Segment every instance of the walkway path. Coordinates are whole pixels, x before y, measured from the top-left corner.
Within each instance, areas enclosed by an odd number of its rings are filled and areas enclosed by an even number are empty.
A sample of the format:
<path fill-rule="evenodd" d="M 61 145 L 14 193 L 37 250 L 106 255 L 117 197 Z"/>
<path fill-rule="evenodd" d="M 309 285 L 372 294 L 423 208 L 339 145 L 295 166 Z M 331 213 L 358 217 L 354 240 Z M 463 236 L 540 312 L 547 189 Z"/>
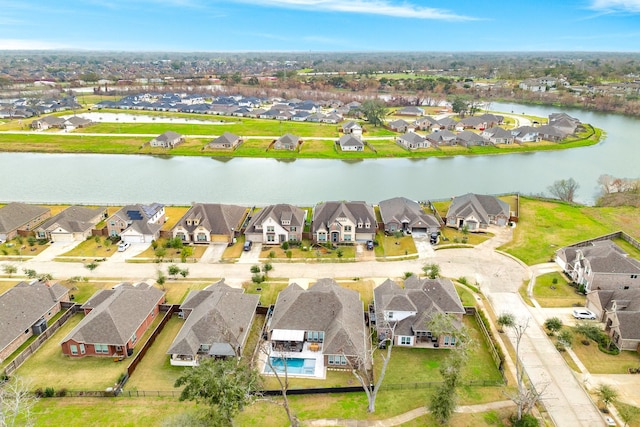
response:
<path fill-rule="evenodd" d="M 336 426 L 353 427 L 389 427 L 398 426 L 420 417 L 429 413 L 429 412 L 424 406 L 393 417 L 382 420 L 360 420 L 338 419 L 327 419 L 305 420 L 304 425 L 312 427 Z M 455 410 L 459 413 L 476 413 L 512 407 L 514 406 L 513 401 L 501 401 L 484 404 L 461 406 Z"/>

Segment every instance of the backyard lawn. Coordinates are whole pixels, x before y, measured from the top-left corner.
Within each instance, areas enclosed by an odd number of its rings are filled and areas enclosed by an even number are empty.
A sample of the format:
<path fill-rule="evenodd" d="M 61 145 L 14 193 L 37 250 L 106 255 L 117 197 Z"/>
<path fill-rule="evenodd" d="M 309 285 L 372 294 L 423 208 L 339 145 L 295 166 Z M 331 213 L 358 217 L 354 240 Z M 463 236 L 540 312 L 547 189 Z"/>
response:
<path fill-rule="evenodd" d="M 83 314 L 79 313 L 70 318 L 67 322 L 16 371 L 17 375 L 30 382 L 32 389 L 52 387 L 56 390 L 64 388 L 71 390 L 103 390 L 114 385 L 117 381 L 120 375 L 126 371 L 127 362 L 114 362 L 111 357 L 88 357 L 72 359 L 62 353 L 60 343 L 83 318 Z"/>
<path fill-rule="evenodd" d="M 0 295 L 7 291 L 13 287 L 17 284 L 21 282 L 21 280 L 13 280 L 9 279 L 11 280 L 1 280 L 0 283 Z"/>
<path fill-rule="evenodd" d="M 533 296 L 542 307 L 564 307 L 579 306 L 584 307 L 586 297 L 576 292 L 576 288 L 571 286 L 562 273 L 552 272 L 537 277 L 533 290 Z"/>
<path fill-rule="evenodd" d="M 189 207 L 173 206 L 165 206 L 165 214 L 166 220 L 162 227 L 162 230 L 171 230 L 186 213 L 189 209 Z"/>
<path fill-rule="evenodd" d="M 275 304 L 278 294 L 289 285 L 285 282 L 273 282 L 267 281 L 262 283 L 258 284 L 251 282 L 247 282 L 243 284 L 243 287 L 248 294 L 260 294 L 260 301 L 261 305 L 265 306 L 269 306 Z"/>

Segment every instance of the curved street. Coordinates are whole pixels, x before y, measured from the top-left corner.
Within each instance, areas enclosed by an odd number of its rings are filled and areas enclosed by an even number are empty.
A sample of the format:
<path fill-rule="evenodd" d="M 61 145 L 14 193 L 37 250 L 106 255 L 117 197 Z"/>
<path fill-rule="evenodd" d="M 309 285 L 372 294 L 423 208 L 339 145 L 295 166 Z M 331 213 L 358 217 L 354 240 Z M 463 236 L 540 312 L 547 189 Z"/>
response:
<path fill-rule="evenodd" d="M 594 426 L 605 425 L 604 419 L 570 368 L 548 338 L 542 327 L 545 319 L 539 309 L 527 306 L 518 293 L 518 288 L 531 277 L 531 269 L 517 260 L 494 250 L 511 238 L 512 229 L 493 229 L 495 237 L 473 248 L 444 249 L 420 253 L 420 259 L 389 262 L 366 261 L 362 262 L 316 263 L 276 262 L 271 276 L 288 278 L 291 283 L 299 279 L 301 283 L 325 277 L 340 279 L 361 278 L 385 279 L 389 277 L 401 277 L 407 272 L 420 273 L 425 262 L 434 262 L 439 264 L 442 276 L 454 278 L 466 277 L 469 283 L 477 285 L 493 307 L 495 314 L 508 312 L 513 313 L 517 319 L 531 319 L 527 332 L 521 343 L 521 355 L 528 375 L 539 390 L 544 389 L 542 401 L 549 415 L 557 426 Z M 160 264 L 152 263 L 126 263 L 122 258 L 106 259 L 93 271 L 86 270 L 83 263 L 49 261 L 46 256 L 40 256 L 17 264 L 19 271 L 29 267 L 40 273 L 50 273 L 56 279 L 80 276 L 98 279 L 137 281 L 143 280 L 154 281 Z M 205 279 L 224 278 L 230 286 L 238 286 L 252 278 L 249 268 L 252 263 L 239 263 L 231 264 L 200 262 L 187 265 L 190 279 Z M 515 346 L 514 338 L 511 333 L 506 333 L 509 338 Z"/>

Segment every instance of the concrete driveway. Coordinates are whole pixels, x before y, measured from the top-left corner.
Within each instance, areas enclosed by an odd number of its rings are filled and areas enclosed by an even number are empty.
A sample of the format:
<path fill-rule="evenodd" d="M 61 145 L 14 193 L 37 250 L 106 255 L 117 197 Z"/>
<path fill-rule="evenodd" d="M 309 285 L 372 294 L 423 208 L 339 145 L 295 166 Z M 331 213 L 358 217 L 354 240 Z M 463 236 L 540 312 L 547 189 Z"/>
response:
<path fill-rule="evenodd" d="M 220 261 L 224 252 L 227 247 L 227 243 L 211 243 L 207 248 L 202 256 L 198 262 L 201 263 L 216 263 Z"/>
<path fill-rule="evenodd" d="M 110 257 L 106 260 L 111 263 L 124 262 L 128 259 L 133 257 L 145 251 L 150 245 L 150 243 L 131 243 L 129 248 L 122 252 L 117 250 L 117 245 L 114 246 L 115 253 Z"/>
<path fill-rule="evenodd" d="M 83 241 L 72 241 L 68 242 L 56 242 L 52 243 L 49 247 L 36 256 L 35 255 L 34 260 L 41 261 L 49 261 L 69 251 L 81 243 Z"/>
<path fill-rule="evenodd" d="M 429 258 L 434 256 L 435 251 L 433 247 L 430 243 L 430 238 L 426 235 L 420 236 L 412 235 L 413 239 L 420 259 Z"/>
<path fill-rule="evenodd" d="M 250 251 L 243 251 L 238 261 L 238 264 L 257 264 L 260 262 L 259 259 L 260 253 L 262 249 L 262 244 L 254 242 Z"/>

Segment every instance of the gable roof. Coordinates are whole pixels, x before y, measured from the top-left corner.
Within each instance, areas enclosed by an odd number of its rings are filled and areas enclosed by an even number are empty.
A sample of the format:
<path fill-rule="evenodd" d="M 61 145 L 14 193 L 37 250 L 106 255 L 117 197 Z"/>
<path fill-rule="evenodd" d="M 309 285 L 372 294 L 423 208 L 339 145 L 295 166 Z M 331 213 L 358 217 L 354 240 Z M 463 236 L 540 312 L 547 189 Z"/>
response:
<path fill-rule="evenodd" d="M 64 338 L 63 342 L 70 340 L 81 343 L 103 344 L 124 346 L 131 339 L 133 335 L 152 310 L 164 300 L 164 291 L 142 282 L 135 285 L 124 283 L 109 290 L 100 290 L 81 307 L 92 309 L 73 330 Z"/>
<path fill-rule="evenodd" d="M 67 288 L 57 283 L 50 286 L 43 282 L 35 280 L 31 282 L 20 282 L 0 296 L 0 341 L 0 351 L 2 350 L 44 316 L 69 292 Z"/>
<path fill-rule="evenodd" d="M 361 232 L 366 230 L 371 232 L 375 230 L 377 224 L 375 214 L 372 206 L 364 202 L 357 201 L 351 202 L 327 202 L 318 204 L 314 209 L 313 218 L 313 233 L 315 233 L 320 229 L 325 229 L 339 218 L 347 218 L 356 225 L 356 232 Z M 367 222 L 370 224 L 369 228 L 364 227 Z M 361 223 L 363 227 L 357 227 Z"/>
<path fill-rule="evenodd" d="M 489 225 L 490 220 L 489 216 L 497 216 L 502 214 L 508 218 L 510 215 L 510 205 L 494 196 L 469 193 L 454 198 L 447 213 L 447 218 L 452 217 L 468 217 L 474 213 L 478 220 Z"/>
<path fill-rule="evenodd" d="M 321 279 L 306 291 L 294 283 L 285 288 L 278 296 L 273 313 L 270 326 L 271 331 L 278 329 L 283 330 L 324 331 L 323 354 L 361 355 L 365 348 L 365 330 L 363 304 L 359 296 L 358 292 L 341 287 L 332 279 Z"/>
<path fill-rule="evenodd" d="M 424 137 L 414 132 L 408 132 L 404 134 L 397 137 L 397 139 L 404 141 L 405 141 L 410 144 L 418 144 L 423 143 L 427 140 Z"/>
<path fill-rule="evenodd" d="M 262 224 L 269 218 L 274 219 L 272 220 L 288 229 L 292 226 L 299 227 L 304 227 L 306 211 L 304 210 L 289 204 L 277 204 L 275 205 L 270 205 L 257 212 L 250 220 L 246 228 L 246 232 L 251 232 L 255 231 L 255 227 Z M 291 224 L 287 225 L 283 225 L 283 220 L 286 220 Z"/>
<path fill-rule="evenodd" d="M 37 228 L 48 231 L 52 231 L 59 227 L 63 229 L 64 231 L 72 233 L 77 232 L 84 232 L 92 228 L 95 224 L 92 220 L 99 218 L 101 214 L 106 212 L 106 208 L 89 208 L 78 206 L 71 206 L 58 214 L 50 218 Z"/>
<path fill-rule="evenodd" d="M 417 202 L 403 197 L 397 197 L 390 199 L 384 200 L 379 203 L 380 212 L 382 220 L 385 225 L 391 222 L 395 222 L 399 224 L 407 224 L 412 227 L 439 227 L 440 225 L 435 216 L 425 213 Z"/>
<path fill-rule="evenodd" d="M 174 227 L 173 232 L 179 225 L 190 232 L 201 226 L 210 231 L 210 234 L 217 235 L 228 235 L 235 230 L 239 230 L 241 223 L 244 218 L 247 208 L 242 206 L 226 204 L 211 204 L 195 203 L 187 212 Z M 187 220 L 198 220 L 198 224 L 188 224 Z"/>
<path fill-rule="evenodd" d="M 340 137 L 339 142 L 340 147 L 364 147 L 364 145 L 363 141 L 362 141 L 351 134 L 345 134 Z"/>
<path fill-rule="evenodd" d="M 166 142 L 170 142 L 178 140 L 183 137 L 182 136 L 182 135 L 170 130 L 166 131 L 154 139 L 158 140 L 156 141 Z"/>
<path fill-rule="evenodd" d="M 0 233 L 7 233 L 17 229 L 21 226 L 29 222 L 50 210 L 49 208 L 26 204 L 24 203 L 14 202 L 8 204 L 0 209 Z"/>
<path fill-rule="evenodd" d="M 300 140 L 300 137 L 287 133 L 277 139 L 277 143 L 284 145 L 297 145 Z"/>
<path fill-rule="evenodd" d="M 597 290 L 593 291 L 600 302 L 601 307 L 607 310 L 612 310 L 615 302 L 617 312 L 618 311 L 640 311 L 640 289 L 617 289 L 613 290 Z"/>
<path fill-rule="evenodd" d="M 224 133 L 210 142 L 209 145 L 232 145 L 232 146 L 236 144 L 240 138 L 239 136 L 229 132 L 224 132 Z"/>
<path fill-rule="evenodd" d="M 250 330 L 251 325 L 260 297 L 254 294 L 245 294 L 242 289 L 232 288 L 227 285 L 222 280 L 202 290 L 191 291 L 180 307 L 184 312 L 189 312 L 186 320 L 166 354 L 196 355 L 203 343 L 212 346 L 210 354 L 216 356 L 236 356 L 236 351 L 244 342 Z"/>

